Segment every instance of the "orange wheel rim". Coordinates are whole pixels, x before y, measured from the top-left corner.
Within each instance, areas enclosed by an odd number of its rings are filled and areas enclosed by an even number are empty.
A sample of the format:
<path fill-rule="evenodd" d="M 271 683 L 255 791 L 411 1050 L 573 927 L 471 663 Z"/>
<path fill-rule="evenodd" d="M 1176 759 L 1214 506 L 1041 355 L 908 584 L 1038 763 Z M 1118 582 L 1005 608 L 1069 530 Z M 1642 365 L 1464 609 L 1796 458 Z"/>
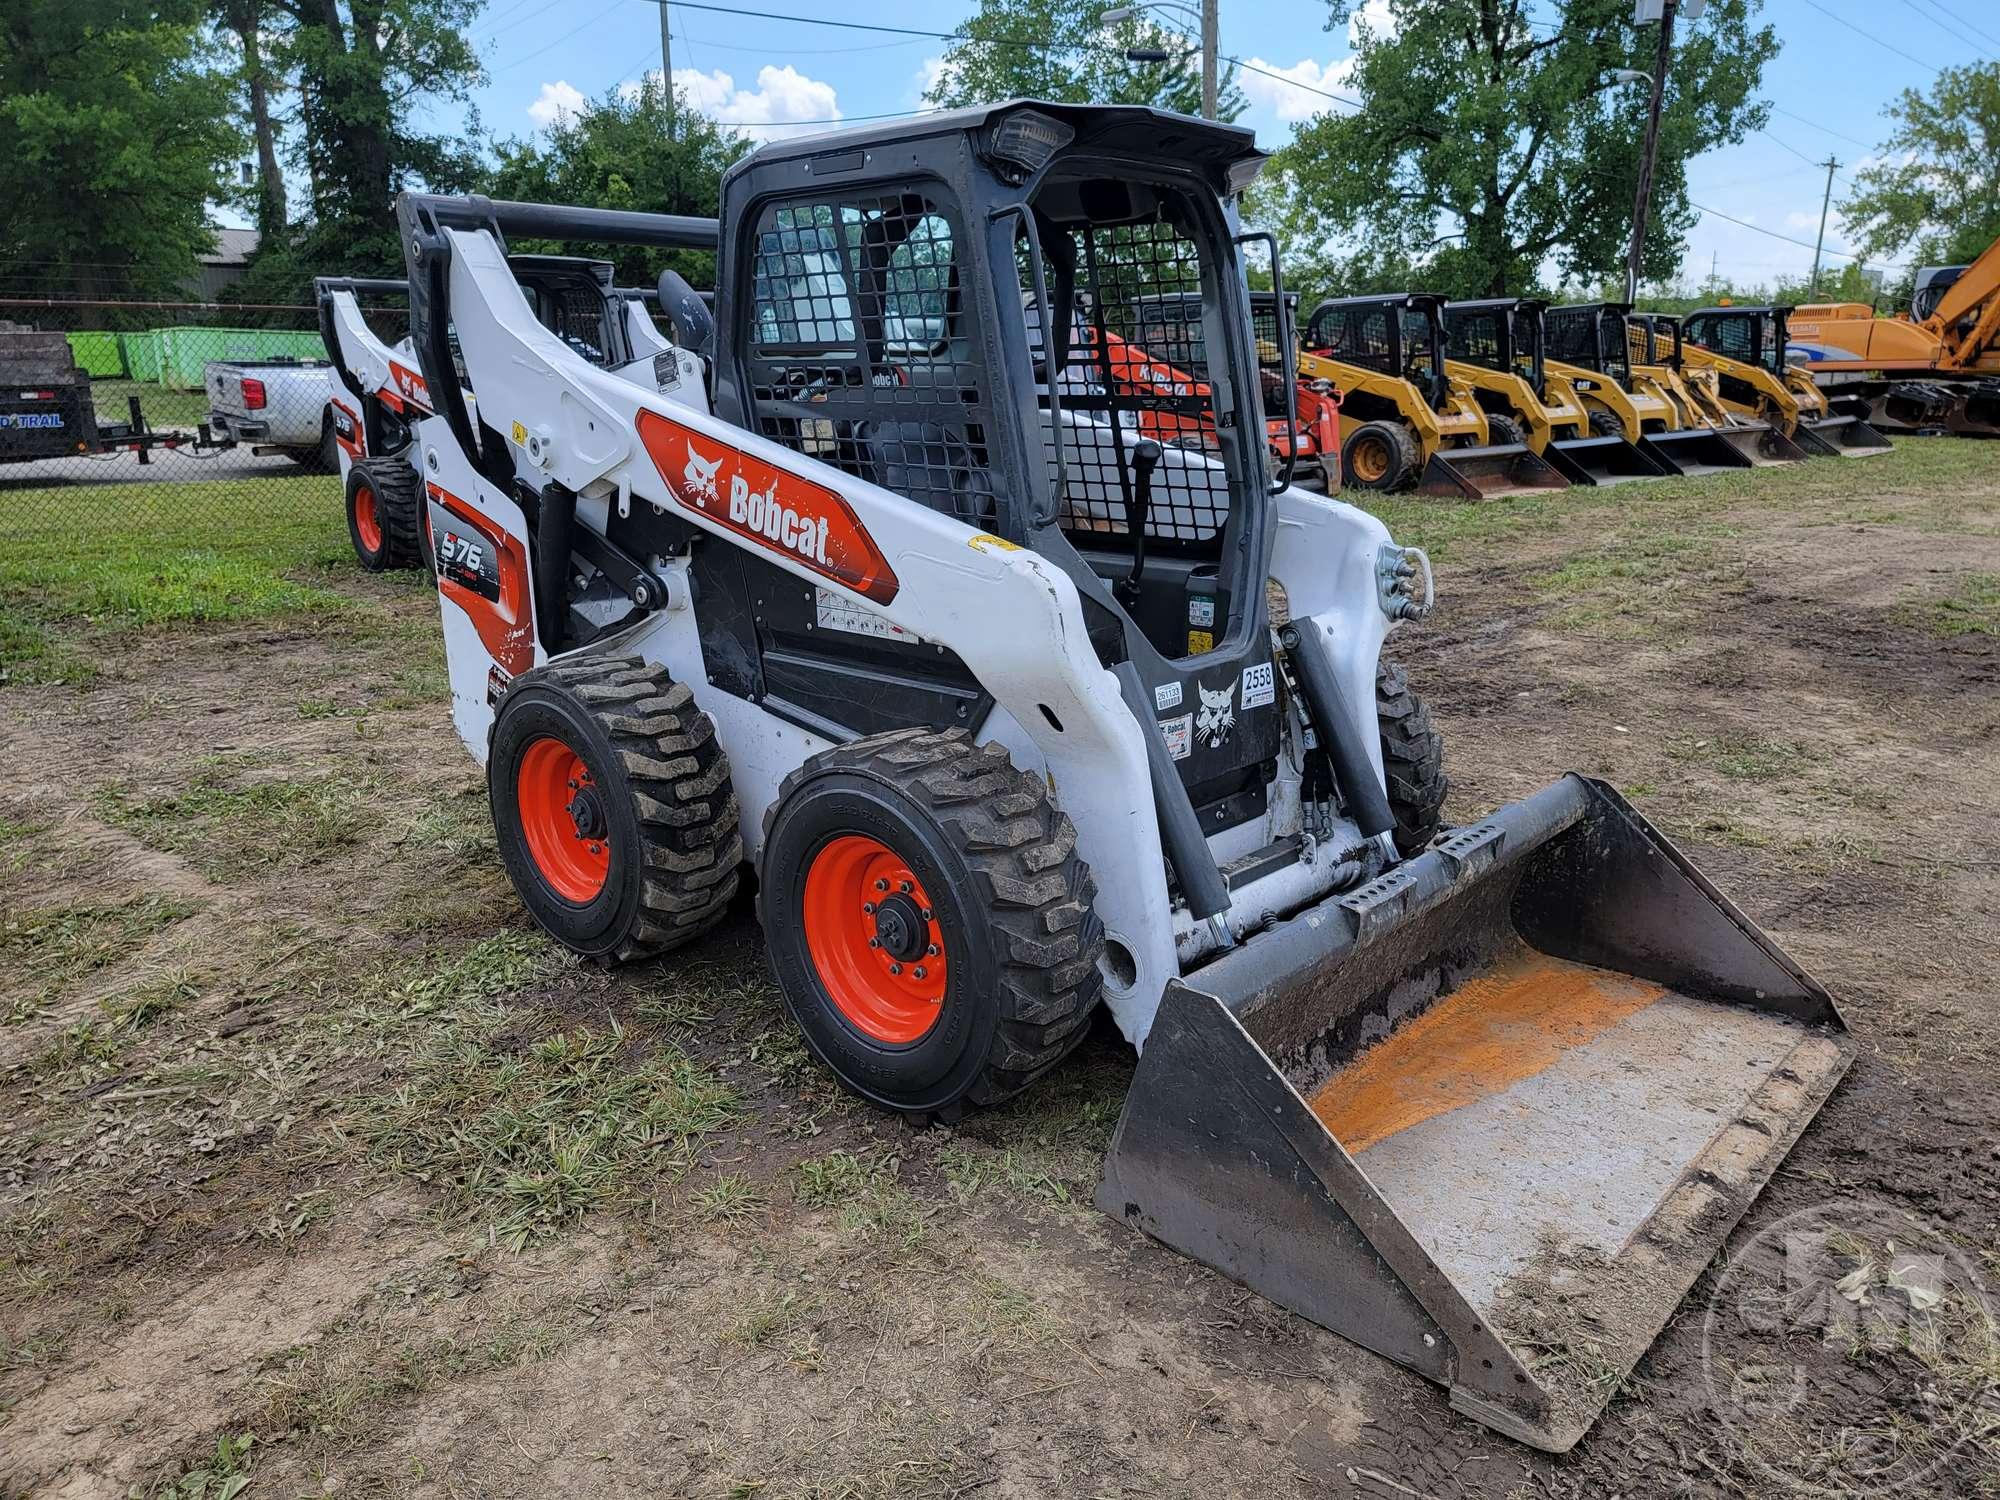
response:
<path fill-rule="evenodd" d="M 586 763 L 560 739 L 546 736 L 531 741 L 521 759 L 516 776 L 517 805 L 525 840 L 538 873 L 559 896 L 572 903 L 583 904 L 599 895 L 608 877 L 610 851 L 607 804 Z"/>
<path fill-rule="evenodd" d="M 1380 440 L 1369 436 L 1356 444 L 1351 461 L 1357 477 L 1365 481 L 1375 481 L 1381 479 L 1388 470 L 1388 457 L 1386 445 Z"/>
<path fill-rule="evenodd" d="M 869 1038 L 891 1045 L 914 1043 L 933 1029 L 941 1013 L 948 972 L 941 933 L 929 895 L 901 857 L 876 838 L 844 834 L 823 845 L 814 857 L 806 875 L 803 916 L 807 947 L 821 983 L 844 1019 Z"/>
<path fill-rule="evenodd" d="M 354 499 L 354 511 L 357 533 L 364 547 L 371 552 L 379 550 L 382 544 L 383 536 L 378 514 L 375 494 L 372 487 L 364 484 L 356 487 Z"/>

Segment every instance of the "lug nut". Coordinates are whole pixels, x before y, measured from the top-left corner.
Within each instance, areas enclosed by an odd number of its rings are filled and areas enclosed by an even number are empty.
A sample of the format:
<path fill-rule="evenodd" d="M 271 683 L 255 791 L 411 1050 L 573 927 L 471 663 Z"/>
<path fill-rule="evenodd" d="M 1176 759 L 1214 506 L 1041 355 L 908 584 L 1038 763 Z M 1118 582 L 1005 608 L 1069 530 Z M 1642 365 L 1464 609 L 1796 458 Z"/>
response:
<path fill-rule="evenodd" d="M 864 901 L 862 909 L 865 914 L 874 914 L 877 908 L 875 903 Z"/>
<path fill-rule="evenodd" d="M 892 975 L 901 975 L 902 971 L 902 966 L 900 963 L 892 962 L 890 968 Z"/>
<path fill-rule="evenodd" d="M 868 946 L 872 948 L 880 948 L 880 940 L 876 937 L 870 937 L 868 940 Z"/>
<path fill-rule="evenodd" d="M 926 971 L 924 967 L 920 965 L 914 969 L 914 977 L 920 981 L 926 978 Z"/>
<path fill-rule="evenodd" d="M 910 893 L 913 889 L 912 882 L 906 881 L 899 882 L 899 888 L 902 893 Z"/>
<path fill-rule="evenodd" d="M 939 949 L 937 945 L 933 944 L 927 946 L 927 956 L 934 957 L 938 955 Z"/>
<path fill-rule="evenodd" d="M 933 917 L 933 910 L 925 906 L 921 912 L 922 919 L 927 922 L 931 921 Z"/>
<path fill-rule="evenodd" d="M 878 879 L 874 884 L 876 891 L 886 891 L 888 888 L 886 880 Z"/>

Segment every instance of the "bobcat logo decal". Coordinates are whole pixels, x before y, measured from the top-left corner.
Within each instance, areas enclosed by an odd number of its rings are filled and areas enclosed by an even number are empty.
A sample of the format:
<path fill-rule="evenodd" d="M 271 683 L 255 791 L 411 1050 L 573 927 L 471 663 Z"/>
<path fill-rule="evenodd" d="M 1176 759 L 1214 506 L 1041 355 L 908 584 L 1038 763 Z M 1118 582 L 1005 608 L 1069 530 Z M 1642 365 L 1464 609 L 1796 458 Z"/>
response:
<path fill-rule="evenodd" d="M 1197 682 L 1200 706 L 1195 725 L 1197 735 L 1213 750 L 1222 748 L 1236 722 L 1234 707 L 1236 684 L 1232 682 L 1221 691 L 1213 691 Z"/>
<path fill-rule="evenodd" d="M 723 455 L 717 455 L 714 459 L 705 461 L 690 444 L 686 444 L 688 461 L 683 473 L 683 479 L 693 492 L 693 499 L 705 508 L 708 503 L 719 500 L 716 477 Z"/>

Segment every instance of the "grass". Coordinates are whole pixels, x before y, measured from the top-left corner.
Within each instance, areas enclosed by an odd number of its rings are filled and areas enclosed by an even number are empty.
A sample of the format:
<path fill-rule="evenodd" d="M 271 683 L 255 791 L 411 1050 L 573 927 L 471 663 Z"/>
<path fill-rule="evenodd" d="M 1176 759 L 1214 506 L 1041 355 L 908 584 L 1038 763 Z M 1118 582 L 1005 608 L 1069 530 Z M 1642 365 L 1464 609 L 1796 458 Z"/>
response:
<path fill-rule="evenodd" d="M 272 868 L 293 869 L 312 865 L 333 852 L 359 843 L 377 816 L 367 796 L 373 785 L 351 772 L 307 778 L 277 778 L 240 785 L 224 785 L 227 768 L 210 763 L 185 790 L 148 798 L 109 789 L 97 798 L 98 812 L 109 822 L 126 829 L 151 846 L 186 857 L 217 881 Z"/>
<path fill-rule="evenodd" d="M 14 993 L 9 1011 L 0 1018 L 0 1023 L 18 1023 L 29 1019 L 74 983 L 140 952 L 153 936 L 196 912 L 199 903 L 181 898 L 149 895 L 116 904 L 76 903 L 38 909 L 0 918 L 0 970 L 27 981 L 24 988 Z M 0 995 L 14 987 L 0 985 Z"/>
<path fill-rule="evenodd" d="M 242 478 L 221 482 L 101 484 L 21 489 L 0 493 L 0 682 L 84 681 L 93 671 L 91 639 L 104 634 L 347 611 L 353 603 L 321 580 L 331 571 L 351 565 L 336 481 L 329 478 Z"/>
<path fill-rule="evenodd" d="M 1962 575 L 1950 593 L 1903 607 L 1901 614 L 1907 622 L 1936 636 L 1946 639 L 1975 634 L 2000 635 L 2000 575 L 1981 572 Z"/>
<path fill-rule="evenodd" d="M 157 383 L 123 379 L 97 379 L 92 381 L 92 399 L 99 421 L 125 422 L 129 415 L 129 396 L 138 395 L 147 424 L 155 430 L 177 427 L 193 427 L 208 419 L 210 408 L 206 390 L 176 390 Z"/>

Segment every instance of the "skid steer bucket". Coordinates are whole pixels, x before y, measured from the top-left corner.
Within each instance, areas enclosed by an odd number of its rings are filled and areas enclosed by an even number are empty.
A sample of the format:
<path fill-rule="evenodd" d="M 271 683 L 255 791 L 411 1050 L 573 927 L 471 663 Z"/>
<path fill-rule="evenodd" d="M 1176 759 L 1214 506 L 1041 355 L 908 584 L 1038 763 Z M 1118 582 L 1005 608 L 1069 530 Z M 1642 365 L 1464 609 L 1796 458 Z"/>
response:
<path fill-rule="evenodd" d="M 1545 448 L 1543 458 L 1575 486 L 1606 486 L 1633 481 L 1668 477 L 1673 471 L 1623 437 L 1613 435 L 1551 441 Z"/>
<path fill-rule="evenodd" d="M 1676 475 L 1693 477 L 1756 466 L 1755 460 L 1727 438 L 1722 430 L 1699 426 L 1648 434 L 1641 438 L 1639 445 L 1649 456 L 1666 465 Z"/>
<path fill-rule="evenodd" d="M 1559 471 L 1522 444 L 1508 444 L 1440 450 L 1429 460 L 1415 490 L 1419 494 L 1436 498 L 1491 499 L 1569 487 L 1569 482 Z"/>
<path fill-rule="evenodd" d="M 1825 418 L 1800 420 L 1794 434 L 1795 440 L 1808 455 L 1858 458 L 1879 455 L 1892 451 L 1889 440 L 1860 418 L 1849 416 L 1830 416 Z"/>
<path fill-rule="evenodd" d="M 1854 1051 L 1835 1003 L 1613 790 L 1573 775 L 1448 836 L 1387 875 L 1278 923 L 1167 989 L 1111 1145 L 1098 1201 L 1101 1208 L 1299 1313 L 1448 1387 L 1452 1406 L 1517 1440 L 1560 1453 L 1582 1436 L 1846 1070 Z"/>

